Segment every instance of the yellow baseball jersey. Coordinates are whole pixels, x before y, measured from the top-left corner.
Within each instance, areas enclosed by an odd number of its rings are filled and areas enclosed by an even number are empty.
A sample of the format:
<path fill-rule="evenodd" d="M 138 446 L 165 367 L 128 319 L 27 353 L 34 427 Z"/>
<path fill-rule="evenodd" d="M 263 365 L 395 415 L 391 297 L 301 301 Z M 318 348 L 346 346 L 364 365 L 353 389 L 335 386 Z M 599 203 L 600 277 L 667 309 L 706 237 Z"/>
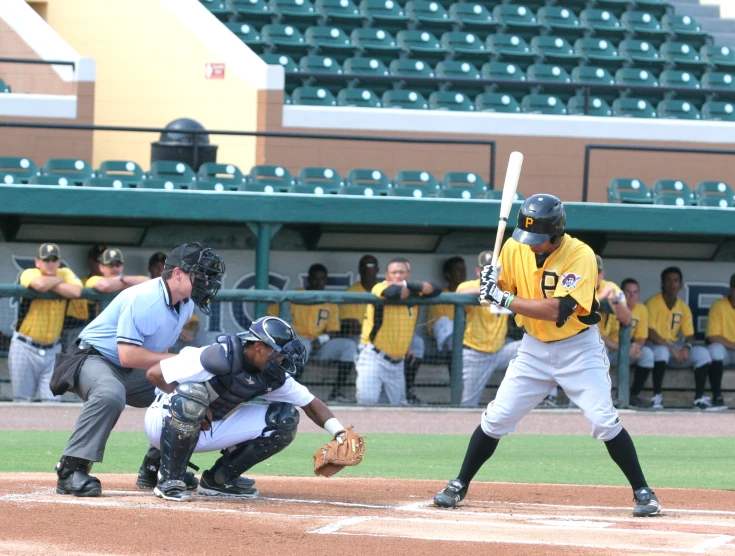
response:
<path fill-rule="evenodd" d="M 728 297 L 724 297 L 713 303 L 709 312 L 705 337 L 716 336 L 720 336 L 731 342 L 735 342 L 735 307 L 732 306 Z"/>
<path fill-rule="evenodd" d="M 625 298 L 623 293 L 619 286 L 613 282 L 605 280 L 601 280 L 596 292 L 598 295 L 608 286 L 612 286 L 619 302 L 624 302 Z M 602 335 L 608 337 L 604 332 L 611 318 L 615 320 L 615 315 L 611 313 L 600 313 L 601 316 L 600 329 L 603 333 Z M 619 328 L 619 322 L 618 324 L 618 330 Z"/>
<path fill-rule="evenodd" d="M 646 340 L 649 334 L 648 310 L 644 304 L 639 302 L 634 307 L 631 312 L 632 316 L 631 323 L 631 341 L 641 339 Z M 609 338 L 615 341 L 619 340 L 620 323 L 614 314 L 609 314 L 604 327 L 601 326 L 602 336 Z"/>
<path fill-rule="evenodd" d="M 340 319 L 343 320 L 353 319 L 361 323 L 363 322 L 368 305 L 369 304 L 345 304 L 340 307 Z M 346 292 L 368 293 L 366 289 L 365 289 L 360 281 L 345 289 Z"/>
<path fill-rule="evenodd" d="M 464 345 L 475 350 L 486 353 L 495 353 L 503 346 L 508 327 L 508 314 L 492 313 L 487 307 L 481 306 L 467 305 L 466 310 L 466 326 L 463 341 Z M 457 288 L 470 287 L 480 288 L 480 279 L 462 282 Z"/>
<path fill-rule="evenodd" d="M 395 359 L 404 357 L 408 351 L 416 324 L 419 311 L 419 306 L 391 305 L 379 305 L 369 304 L 362 327 L 361 344 L 371 343 L 378 349 Z M 386 280 L 373 287 L 372 293 L 380 298 L 384 290 L 390 285 Z"/>
<path fill-rule="evenodd" d="M 15 329 L 21 334 L 41 343 L 53 343 L 60 337 L 69 300 L 65 299 L 31 299 L 21 298 L 19 306 L 19 313 Z M 82 286 L 81 280 L 68 268 L 58 268 L 56 276 L 62 278 L 67 283 Z M 24 270 L 20 277 L 20 284 L 27 288 L 35 278 L 42 276 L 41 271 L 36 268 Z"/>
<path fill-rule="evenodd" d="M 654 330 L 664 339 L 670 342 L 678 342 L 680 332 L 685 337 L 694 335 L 693 320 L 692 313 L 688 305 L 678 298 L 670 310 L 660 292 L 647 300 L 646 305 L 648 310 L 649 320 L 649 328 Z"/>
<path fill-rule="evenodd" d="M 435 321 L 441 317 L 447 317 L 452 320 L 454 316 L 454 305 L 449 304 L 447 305 L 431 305 L 428 307 L 427 322 L 427 331 L 433 338 L 433 325 Z M 441 292 L 450 292 L 449 288 L 444 288 Z"/>
<path fill-rule="evenodd" d="M 545 259 L 541 268 L 537 267 L 536 258 L 530 247 L 510 239 L 503 246 L 500 257 L 502 270 L 498 286 L 524 299 L 541 299 L 572 296 L 577 304 L 577 308 L 562 327 L 557 327 L 555 322 L 534 319 L 516 314 L 515 322 L 536 339 L 546 342 L 561 340 L 573 336 L 598 321 L 600 317 L 595 314 L 599 306 L 595 294 L 598 276 L 596 260 L 593 250 L 580 240 L 565 234 L 559 247 Z"/>
<path fill-rule="evenodd" d="M 299 336 L 304 339 L 313 339 L 323 333 L 330 332 L 338 332 L 340 329 L 340 318 L 338 305 L 330 303 L 326 303 L 314 305 L 306 305 L 290 303 L 291 319 L 291 323 Z M 268 314 L 272 316 L 278 316 L 278 303 L 269 305 Z M 299 288 L 295 291 L 305 291 L 305 288 Z"/>

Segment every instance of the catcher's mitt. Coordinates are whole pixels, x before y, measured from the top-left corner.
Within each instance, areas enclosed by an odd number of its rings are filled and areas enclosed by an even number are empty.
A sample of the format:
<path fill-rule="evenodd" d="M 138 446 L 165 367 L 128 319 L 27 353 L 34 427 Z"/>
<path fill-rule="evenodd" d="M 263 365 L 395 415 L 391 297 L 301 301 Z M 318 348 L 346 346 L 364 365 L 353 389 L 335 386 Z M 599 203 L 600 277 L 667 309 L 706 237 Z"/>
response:
<path fill-rule="evenodd" d="M 365 437 L 353 431 L 353 426 L 349 426 L 343 431 L 336 434 L 334 439 L 330 441 L 318 449 L 314 455 L 314 474 L 328 477 L 333 475 L 341 470 L 344 466 L 353 466 L 358 464 L 363 460 L 365 447 L 364 444 Z"/>

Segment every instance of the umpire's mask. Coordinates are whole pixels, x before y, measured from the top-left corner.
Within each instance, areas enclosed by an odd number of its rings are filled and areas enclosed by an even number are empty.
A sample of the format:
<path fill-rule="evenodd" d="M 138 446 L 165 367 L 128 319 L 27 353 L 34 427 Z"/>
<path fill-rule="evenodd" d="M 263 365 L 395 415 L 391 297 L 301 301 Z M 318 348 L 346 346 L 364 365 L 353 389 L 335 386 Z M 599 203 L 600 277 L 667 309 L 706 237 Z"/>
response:
<path fill-rule="evenodd" d="M 197 243 L 180 245 L 169 253 L 164 268 L 172 268 L 179 267 L 185 272 L 189 273 L 192 285 L 191 299 L 206 316 L 211 314 L 209 304 L 220 288 L 225 270 L 225 264 L 223 260 L 216 252 Z"/>

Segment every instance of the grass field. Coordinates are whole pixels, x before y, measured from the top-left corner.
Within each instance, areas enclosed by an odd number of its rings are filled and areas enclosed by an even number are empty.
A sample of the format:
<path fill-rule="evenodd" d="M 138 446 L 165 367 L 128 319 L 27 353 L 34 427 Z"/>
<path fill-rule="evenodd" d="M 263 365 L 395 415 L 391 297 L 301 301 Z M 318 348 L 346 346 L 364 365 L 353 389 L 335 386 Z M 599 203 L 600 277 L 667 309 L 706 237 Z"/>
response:
<path fill-rule="evenodd" d="M 609 457 L 603 443 L 584 436 L 538 435 L 515 435 L 503 439 L 493 457 L 478 474 L 477 480 L 534 483 L 626 485 L 625 478 Z M 701 438 L 644 436 L 634 439 L 644 471 L 650 484 L 657 487 L 731 489 L 735 487 L 731 466 L 735 458 L 735 444 L 730 437 Z M 457 435 L 422 435 L 377 434 L 369 436 L 365 459 L 359 467 L 344 469 L 340 475 L 394 478 L 447 480 L 455 476 L 461 464 L 469 437 Z M 0 472 L 52 472 L 69 435 L 66 431 L 2 431 L 0 435 Z M 302 476 L 312 475 L 312 456 L 315 450 L 329 438 L 325 434 L 303 433 L 284 451 L 252 469 L 252 474 Z M 94 473 L 136 473 L 148 445 L 145 435 L 135 432 L 114 432 L 108 443 L 104 463 L 94 465 Z M 192 461 L 204 469 L 213 463 L 220 453 L 194 454 Z"/>

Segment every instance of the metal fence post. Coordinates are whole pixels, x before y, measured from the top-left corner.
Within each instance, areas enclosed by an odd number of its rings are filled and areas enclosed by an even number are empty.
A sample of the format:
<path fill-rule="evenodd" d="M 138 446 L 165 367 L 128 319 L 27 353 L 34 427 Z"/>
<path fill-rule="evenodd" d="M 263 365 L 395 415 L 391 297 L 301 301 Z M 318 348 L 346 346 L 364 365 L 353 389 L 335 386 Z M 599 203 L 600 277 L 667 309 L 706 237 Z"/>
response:
<path fill-rule="evenodd" d="M 623 408 L 627 407 L 629 403 L 630 367 L 630 358 L 629 353 L 631 342 L 631 326 L 622 326 L 621 324 L 619 335 L 618 366 L 617 395 L 618 407 Z M 615 317 L 611 314 L 610 318 Z"/>
<path fill-rule="evenodd" d="M 259 290 L 269 290 L 269 265 L 271 237 L 271 225 L 268 223 L 257 223 L 257 235 L 255 275 L 255 287 Z M 255 304 L 255 317 L 258 318 L 265 316 L 267 311 L 267 304 L 260 302 Z"/>
<path fill-rule="evenodd" d="M 450 372 L 450 403 L 454 406 L 460 406 L 463 388 L 462 367 L 462 358 L 463 340 L 466 323 L 466 314 L 465 307 L 460 304 L 456 304 L 454 310 L 454 321 L 452 341 L 452 350 Z"/>

